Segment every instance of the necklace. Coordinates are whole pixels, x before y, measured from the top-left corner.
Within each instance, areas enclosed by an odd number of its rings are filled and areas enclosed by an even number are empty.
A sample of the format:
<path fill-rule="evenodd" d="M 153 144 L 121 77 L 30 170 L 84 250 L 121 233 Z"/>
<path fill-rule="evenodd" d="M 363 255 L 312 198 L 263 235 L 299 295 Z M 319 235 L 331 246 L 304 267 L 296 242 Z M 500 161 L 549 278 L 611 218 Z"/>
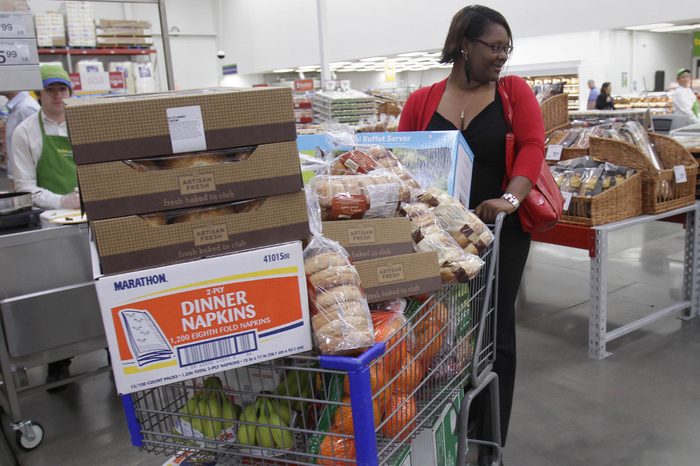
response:
<path fill-rule="evenodd" d="M 465 109 L 471 102 L 474 97 L 473 93 L 464 105 L 463 105 L 461 109 L 460 120 L 460 131 L 464 131 L 466 128 L 464 127 L 465 113 Z"/>

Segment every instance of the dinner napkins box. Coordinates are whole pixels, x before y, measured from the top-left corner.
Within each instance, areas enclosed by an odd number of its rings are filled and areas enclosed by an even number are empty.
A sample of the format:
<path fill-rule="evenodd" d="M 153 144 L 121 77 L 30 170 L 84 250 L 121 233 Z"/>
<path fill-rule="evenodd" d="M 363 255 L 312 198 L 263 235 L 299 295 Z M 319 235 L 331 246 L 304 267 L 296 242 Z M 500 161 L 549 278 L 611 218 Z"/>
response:
<path fill-rule="evenodd" d="M 117 390 L 121 394 L 127 394 L 308 351 L 312 348 L 308 301 L 301 242 L 290 243 L 191 262 L 102 277 L 95 282 Z"/>
<path fill-rule="evenodd" d="M 241 200 L 300 191 L 302 187 L 301 173 L 296 143 L 289 141 L 279 143 L 265 144 L 243 149 L 234 149 L 217 153 L 198 153 L 183 155 L 159 157 L 155 159 L 138 159 L 90 164 L 77 166 L 78 177 L 83 207 L 90 220 L 95 220 Z"/>
<path fill-rule="evenodd" d="M 346 250 L 353 261 L 360 261 L 398 255 L 407 254 L 414 252 L 414 245 L 411 233 L 411 223 L 409 219 L 404 217 L 367 219 L 322 222 L 322 229 L 323 235 L 341 244 Z"/>
<path fill-rule="evenodd" d="M 296 131 L 291 92 L 290 88 L 255 88 L 251 89 L 213 88 L 199 90 L 173 91 L 161 93 L 79 98 L 68 99 L 66 103 L 66 118 L 75 160 L 78 165 L 119 160 L 128 160 L 173 154 L 251 146 L 296 140 Z"/>
<path fill-rule="evenodd" d="M 290 241 L 307 239 L 310 234 L 305 196 L 303 190 L 295 193 L 272 196 L 234 203 L 228 203 L 198 208 L 142 215 L 135 215 L 94 221 L 90 224 L 99 263 L 98 273 L 105 275 L 181 262 L 190 261 L 212 256 L 232 253 Z"/>
<path fill-rule="evenodd" d="M 440 289 L 442 285 L 438 260 L 437 252 L 431 251 L 361 261 L 354 263 L 367 296 L 367 302 L 372 303 L 379 302 L 396 298 L 407 297 L 431 292 Z"/>

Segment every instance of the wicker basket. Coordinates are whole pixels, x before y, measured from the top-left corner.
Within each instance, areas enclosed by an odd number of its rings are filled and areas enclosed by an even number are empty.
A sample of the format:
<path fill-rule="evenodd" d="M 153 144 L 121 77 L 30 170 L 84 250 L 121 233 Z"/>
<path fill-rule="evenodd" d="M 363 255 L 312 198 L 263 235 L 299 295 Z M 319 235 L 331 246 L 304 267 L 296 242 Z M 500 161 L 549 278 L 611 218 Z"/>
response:
<path fill-rule="evenodd" d="M 562 215 L 561 222 L 566 223 L 587 226 L 597 226 L 642 214 L 642 173 L 636 173 L 622 183 L 592 197 L 582 197 L 576 196 L 571 199 L 568 210 Z"/>
<path fill-rule="evenodd" d="M 589 154 L 589 148 L 563 148 L 561 154 L 560 161 L 581 157 Z M 568 129 L 572 127 L 571 123 L 568 123 L 558 126 L 546 131 L 546 138 L 548 138 L 556 131 L 562 129 Z M 556 164 L 558 161 L 548 160 L 546 162 L 551 165 Z"/>
<path fill-rule="evenodd" d="M 649 136 L 664 167 L 671 167 L 657 172 L 641 150 L 629 143 L 603 138 L 591 137 L 589 151 L 594 158 L 643 171 L 642 190 L 643 214 L 657 214 L 692 204 L 695 200 L 695 191 L 698 168 L 698 163 L 684 147 L 672 139 L 668 137 L 650 133 Z M 687 182 L 676 184 L 673 166 L 685 165 Z"/>
<path fill-rule="evenodd" d="M 541 103 L 541 108 L 543 116 L 545 132 L 555 128 L 566 124 L 569 122 L 568 115 L 568 94 L 561 94 L 548 98 Z"/>

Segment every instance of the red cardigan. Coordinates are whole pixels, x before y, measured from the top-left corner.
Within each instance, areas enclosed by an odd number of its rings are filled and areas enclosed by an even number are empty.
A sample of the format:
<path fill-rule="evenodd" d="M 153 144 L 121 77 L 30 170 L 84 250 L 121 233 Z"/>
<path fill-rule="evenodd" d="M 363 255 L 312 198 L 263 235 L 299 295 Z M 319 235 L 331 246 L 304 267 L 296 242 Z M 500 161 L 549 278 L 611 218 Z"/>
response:
<path fill-rule="evenodd" d="M 526 176 L 535 185 L 544 162 L 544 123 L 540 107 L 530 87 L 522 78 L 515 76 L 508 76 L 501 79 L 498 89 L 504 106 L 504 114 L 508 115 L 507 102 L 509 98 L 513 111 L 512 128 L 515 138 L 515 161 L 512 176 Z M 398 131 L 425 131 L 437 108 L 446 88 L 447 78 L 429 87 L 421 88 L 410 95 L 401 114 Z"/>

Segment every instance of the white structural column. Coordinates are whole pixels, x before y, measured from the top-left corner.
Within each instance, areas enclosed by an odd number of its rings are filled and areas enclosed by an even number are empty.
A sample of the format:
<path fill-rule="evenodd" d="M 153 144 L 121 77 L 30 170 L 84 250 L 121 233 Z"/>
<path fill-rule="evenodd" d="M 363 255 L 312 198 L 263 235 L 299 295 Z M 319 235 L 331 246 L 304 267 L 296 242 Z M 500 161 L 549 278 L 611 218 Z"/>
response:
<path fill-rule="evenodd" d="M 328 60 L 327 39 L 327 0 L 317 0 L 317 12 L 319 40 L 319 49 L 321 72 L 321 85 L 323 89 L 327 81 L 331 80 L 330 65 Z"/>

